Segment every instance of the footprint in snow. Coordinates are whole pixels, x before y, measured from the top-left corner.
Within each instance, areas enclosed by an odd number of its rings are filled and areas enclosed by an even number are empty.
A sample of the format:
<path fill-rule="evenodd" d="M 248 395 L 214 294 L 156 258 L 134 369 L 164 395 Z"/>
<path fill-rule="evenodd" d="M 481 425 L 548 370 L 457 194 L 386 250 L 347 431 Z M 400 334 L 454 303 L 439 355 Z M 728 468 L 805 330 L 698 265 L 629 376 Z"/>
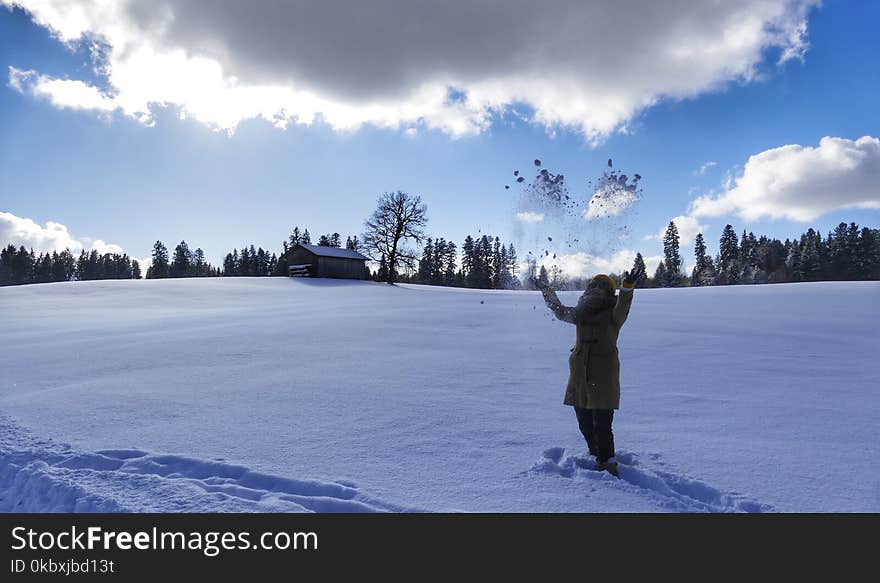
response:
<path fill-rule="evenodd" d="M 545 450 L 528 473 L 558 475 L 565 478 L 597 480 L 656 499 L 659 506 L 675 511 L 724 513 L 737 512 L 764 512 L 773 511 L 773 507 L 736 492 L 726 492 L 689 476 L 676 474 L 660 467 L 663 463 L 659 454 L 647 454 L 647 464 L 634 452 L 618 451 L 617 457 L 620 480 L 605 472 L 595 471 L 595 460 L 585 453 L 578 455 L 565 455 L 564 447 L 552 447 Z"/>

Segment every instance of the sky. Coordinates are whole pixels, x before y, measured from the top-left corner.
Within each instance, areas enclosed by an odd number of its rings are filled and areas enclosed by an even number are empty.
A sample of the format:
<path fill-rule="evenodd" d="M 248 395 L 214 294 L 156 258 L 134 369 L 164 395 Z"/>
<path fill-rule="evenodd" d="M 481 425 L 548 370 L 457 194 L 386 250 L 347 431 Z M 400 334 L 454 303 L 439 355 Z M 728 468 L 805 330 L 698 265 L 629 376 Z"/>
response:
<path fill-rule="evenodd" d="M 466 235 L 492 234 L 516 245 L 521 256 L 548 248 L 571 275 L 624 270 L 638 250 L 652 269 L 663 252 L 659 234 L 675 219 L 687 265 L 695 234 L 702 231 L 713 254 L 724 224 L 784 239 L 814 227 L 826 232 L 842 221 L 880 228 L 880 117 L 877 110 L 880 3 L 855 0 L 753 0 L 719 4 L 710 0 L 591 2 L 555 0 L 536 5 L 522 0 L 449 3 L 386 0 L 301 3 L 171 0 L 145 2 L 98 0 L 0 0 L 0 243 L 24 244 L 37 250 L 94 248 L 146 258 L 157 238 L 171 248 L 182 239 L 219 265 L 227 251 L 251 244 L 277 251 L 295 225 L 318 234 L 357 235 L 382 192 L 400 190 L 421 196 L 428 208 L 428 234 L 461 243 Z M 620 172 L 640 174 L 641 197 L 618 216 L 565 223 L 522 221 L 520 191 L 513 170 L 532 176 L 536 157 L 548 170 L 564 174 L 570 193 L 588 196 L 611 158 Z M 560 244 L 574 233 L 580 242 L 572 247 Z"/>

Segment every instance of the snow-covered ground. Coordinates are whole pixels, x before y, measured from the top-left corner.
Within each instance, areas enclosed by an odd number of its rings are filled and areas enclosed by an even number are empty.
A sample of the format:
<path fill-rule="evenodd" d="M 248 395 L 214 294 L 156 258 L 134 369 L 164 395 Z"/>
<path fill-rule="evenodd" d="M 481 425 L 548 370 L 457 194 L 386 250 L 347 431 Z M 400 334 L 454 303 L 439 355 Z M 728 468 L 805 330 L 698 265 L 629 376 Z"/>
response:
<path fill-rule="evenodd" d="M 573 411 L 561 404 L 574 328 L 553 319 L 535 292 L 494 292 L 336 281 L 240 278 L 225 279 L 81 282 L 0 288 L 0 510 L 11 511 L 625 511 L 880 511 L 878 432 L 880 428 L 880 283 L 829 283 L 637 291 L 631 315 L 621 334 L 622 406 L 614 420 L 622 480 L 587 469 Z M 562 293 L 563 301 L 574 303 L 577 293 Z"/>

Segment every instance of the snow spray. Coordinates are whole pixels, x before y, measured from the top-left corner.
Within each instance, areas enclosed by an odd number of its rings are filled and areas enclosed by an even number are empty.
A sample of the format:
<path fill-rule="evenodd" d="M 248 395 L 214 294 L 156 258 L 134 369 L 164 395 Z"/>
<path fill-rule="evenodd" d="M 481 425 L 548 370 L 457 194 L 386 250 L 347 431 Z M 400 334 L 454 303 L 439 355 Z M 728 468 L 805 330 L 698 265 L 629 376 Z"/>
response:
<path fill-rule="evenodd" d="M 630 175 L 615 169 L 611 158 L 607 162 L 607 166 L 597 180 L 589 180 L 582 192 L 571 192 L 564 175 L 548 170 L 540 159 L 535 159 L 533 163 L 536 169 L 534 178 L 528 180 L 519 169 L 512 172 L 520 191 L 516 202 L 514 235 L 520 248 L 527 250 L 525 259 L 551 271 L 564 272 L 577 272 L 598 257 L 606 259 L 621 251 L 630 235 L 630 224 L 634 208 L 642 196 L 641 175 L 637 173 Z M 511 186 L 507 184 L 504 189 L 510 190 Z"/>

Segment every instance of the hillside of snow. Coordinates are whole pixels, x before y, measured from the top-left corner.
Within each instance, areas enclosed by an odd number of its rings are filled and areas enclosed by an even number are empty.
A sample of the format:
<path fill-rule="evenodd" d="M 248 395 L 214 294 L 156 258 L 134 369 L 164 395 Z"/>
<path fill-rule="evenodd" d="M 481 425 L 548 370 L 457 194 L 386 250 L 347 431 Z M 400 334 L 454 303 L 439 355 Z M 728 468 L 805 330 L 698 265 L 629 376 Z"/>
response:
<path fill-rule="evenodd" d="M 622 479 L 590 470 L 572 409 L 561 404 L 575 328 L 553 319 L 537 292 L 497 292 L 355 282 L 277 278 L 77 282 L 0 288 L 0 511 L 504 511 L 523 512 L 788 511 L 880 512 L 880 460 L 877 435 L 880 428 L 880 282 L 828 283 L 650 290 L 637 290 L 630 318 L 621 332 L 622 402 L 614 426 Z M 575 303 L 578 293 L 561 293 L 564 302 Z"/>

